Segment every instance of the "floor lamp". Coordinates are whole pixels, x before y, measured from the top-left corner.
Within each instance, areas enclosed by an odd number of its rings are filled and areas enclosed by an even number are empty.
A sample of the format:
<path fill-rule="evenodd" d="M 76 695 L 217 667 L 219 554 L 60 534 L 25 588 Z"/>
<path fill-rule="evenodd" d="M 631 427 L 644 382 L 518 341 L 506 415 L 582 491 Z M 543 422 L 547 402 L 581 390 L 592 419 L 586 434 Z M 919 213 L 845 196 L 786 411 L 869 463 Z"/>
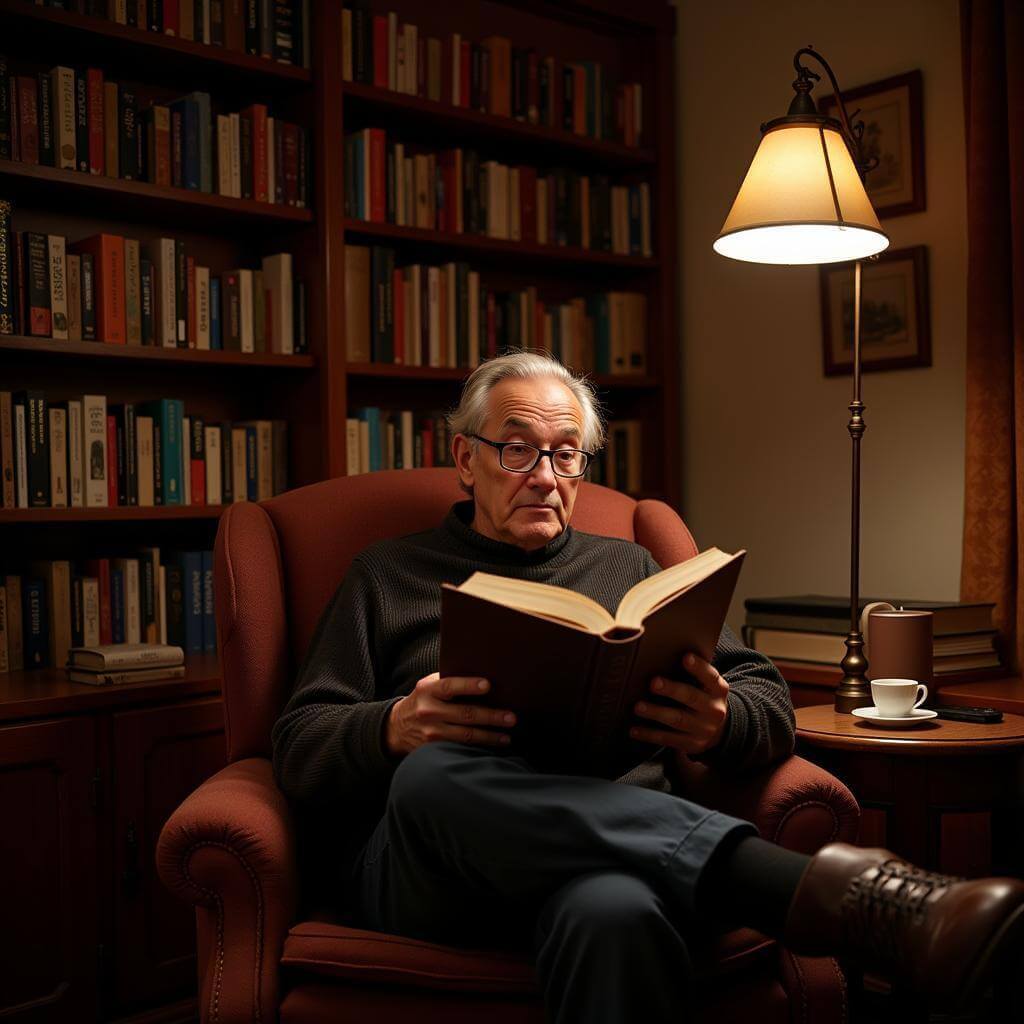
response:
<path fill-rule="evenodd" d="M 852 447 L 850 630 L 846 638 L 846 653 L 840 664 L 843 675 L 835 696 L 835 710 L 846 713 L 871 703 L 859 618 L 860 441 L 865 429 L 861 391 L 860 334 L 862 261 L 884 250 L 889 244 L 865 190 L 864 176 L 874 163 L 864 158 L 862 142 L 863 122 L 851 126 L 835 76 L 825 59 L 809 46 L 795 53 L 795 96 L 786 115 L 761 125 L 762 139 L 713 248 L 723 256 L 743 261 L 772 264 L 803 265 L 854 261 L 853 395 L 848 426 Z M 820 76 L 800 62 L 805 55 L 817 61 L 826 71 L 836 97 L 839 120 L 819 114 L 809 93 Z"/>

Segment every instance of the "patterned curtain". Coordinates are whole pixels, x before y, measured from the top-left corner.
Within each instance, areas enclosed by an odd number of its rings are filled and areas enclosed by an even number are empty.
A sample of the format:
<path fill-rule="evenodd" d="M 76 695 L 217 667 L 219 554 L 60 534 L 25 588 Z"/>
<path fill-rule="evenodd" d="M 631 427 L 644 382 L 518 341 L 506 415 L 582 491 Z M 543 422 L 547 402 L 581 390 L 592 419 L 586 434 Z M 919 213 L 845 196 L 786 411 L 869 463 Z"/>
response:
<path fill-rule="evenodd" d="M 1018 674 L 1024 661 L 1024 4 L 1019 0 L 960 0 L 967 149 L 968 239 L 966 475 L 961 600 L 996 601 L 995 620 L 1006 665 Z"/>

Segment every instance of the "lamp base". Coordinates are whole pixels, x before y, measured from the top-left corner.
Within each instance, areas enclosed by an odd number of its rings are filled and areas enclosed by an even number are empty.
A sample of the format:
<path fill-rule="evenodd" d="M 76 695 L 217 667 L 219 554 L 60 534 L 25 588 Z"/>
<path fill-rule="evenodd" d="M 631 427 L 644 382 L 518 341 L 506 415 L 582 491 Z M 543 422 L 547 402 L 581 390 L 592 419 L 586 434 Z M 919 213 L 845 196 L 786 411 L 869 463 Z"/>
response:
<path fill-rule="evenodd" d="M 852 631 L 847 635 L 846 642 L 847 652 L 839 665 L 844 673 L 835 693 L 834 708 L 837 713 L 850 714 L 854 709 L 871 705 L 872 700 L 869 682 L 866 675 L 868 664 L 863 654 L 863 637 L 859 631 Z"/>

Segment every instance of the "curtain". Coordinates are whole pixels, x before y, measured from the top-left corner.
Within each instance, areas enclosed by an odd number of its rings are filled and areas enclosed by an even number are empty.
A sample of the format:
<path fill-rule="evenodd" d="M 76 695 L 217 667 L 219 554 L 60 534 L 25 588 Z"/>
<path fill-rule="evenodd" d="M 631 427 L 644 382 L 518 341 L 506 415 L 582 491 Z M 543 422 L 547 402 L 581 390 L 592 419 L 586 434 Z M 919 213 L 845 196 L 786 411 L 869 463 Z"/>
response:
<path fill-rule="evenodd" d="M 1024 661 L 1024 4 L 1019 0 L 960 0 L 967 153 L 968 247 L 965 516 L 962 557 L 961 600 L 994 602 L 1001 649 L 1007 667 L 1018 674 Z"/>

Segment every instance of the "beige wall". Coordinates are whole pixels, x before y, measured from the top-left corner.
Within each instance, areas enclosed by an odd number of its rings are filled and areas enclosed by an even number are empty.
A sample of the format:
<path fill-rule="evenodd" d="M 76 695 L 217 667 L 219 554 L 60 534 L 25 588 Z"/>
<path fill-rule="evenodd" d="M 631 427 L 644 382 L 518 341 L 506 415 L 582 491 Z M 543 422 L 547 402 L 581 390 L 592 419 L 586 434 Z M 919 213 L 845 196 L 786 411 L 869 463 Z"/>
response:
<path fill-rule="evenodd" d="M 749 553 L 728 622 L 740 625 L 746 596 L 810 593 L 849 594 L 850 439 L 847 429 L 851 377 L 824 378 L 817 268 L 759 266 L 722 259 L 710 249 L 757 145 L 760 123 L 785 113 L 792 95 L 793 53 L 811 43 L 830 62 L 843 89 L 920 67 L 923 73 L 927 211 L 883 221 L 894 247 L 929 245 L 933 366 L 864 375 L 865 431 L 862 447 L 861 594 L 955 601 L 958 596 L 963 499 L 966 212 L 962 93 L 957 0 L 834 0 L 828 3 L 678 0 L 680 244 L 684 515 L 701 547 L 746 548 Z"/>

